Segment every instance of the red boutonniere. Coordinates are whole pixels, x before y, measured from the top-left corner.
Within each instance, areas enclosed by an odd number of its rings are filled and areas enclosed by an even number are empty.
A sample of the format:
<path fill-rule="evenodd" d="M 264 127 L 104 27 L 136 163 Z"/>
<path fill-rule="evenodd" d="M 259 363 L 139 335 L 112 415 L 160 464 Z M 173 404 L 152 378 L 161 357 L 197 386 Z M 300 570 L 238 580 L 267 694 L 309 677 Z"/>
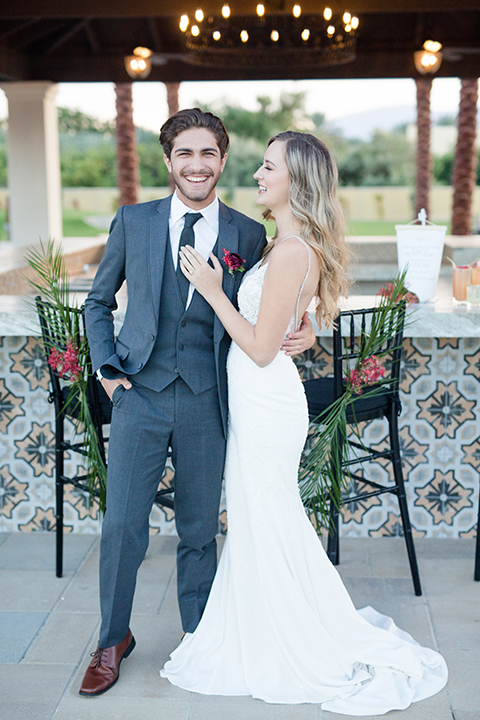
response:
<path fill-rule="evenodd" d="M 222 259 L 228 268 L 230 275 L 234 276 L 234 271 L 243 272 L 245 271 L 243 264 L 246 261 L 240 257 L 237 253 L 233 253 L 228 250 L 223 248 L 224 255 Z"/>

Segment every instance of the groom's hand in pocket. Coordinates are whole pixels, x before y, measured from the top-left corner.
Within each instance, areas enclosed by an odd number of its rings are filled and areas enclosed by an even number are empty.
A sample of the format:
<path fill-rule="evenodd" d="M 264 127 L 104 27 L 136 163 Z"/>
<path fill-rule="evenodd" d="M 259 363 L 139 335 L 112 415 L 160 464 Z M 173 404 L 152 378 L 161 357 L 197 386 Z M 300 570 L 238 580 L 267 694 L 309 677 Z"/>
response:
<path fill-rule="evenodd" d="M 110 380 L 104 377 L 103 376 L 101 383 L 111 401 L 115 389 L 118 385 L 122 385 L 128 390 L 133 386 L 127 377 L 121 377 Z"/>
<path fill-rule="evenodd" d="M 306 311 L 303 316 L 299 329 L 294 333 L 289 333 L 283 343 L 281 348 L 288 356 L 300 354 L 311 348 L 315 342 L 316 338 L 312 323 L 309 317 L 308 311 Z"/>

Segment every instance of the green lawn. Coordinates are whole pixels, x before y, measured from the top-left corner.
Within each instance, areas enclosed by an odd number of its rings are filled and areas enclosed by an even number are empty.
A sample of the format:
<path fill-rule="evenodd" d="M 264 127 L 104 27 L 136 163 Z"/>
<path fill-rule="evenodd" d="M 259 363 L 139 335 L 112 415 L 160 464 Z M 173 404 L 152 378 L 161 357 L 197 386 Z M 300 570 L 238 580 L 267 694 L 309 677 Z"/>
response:
<path fill-rule="evenodd" d="M 395 224 L 406 224 L 405 222 L 399 221 L 373 221 L 351 221 L 347 223 L 347 233 L 351 236 L 360 236 L 364 235 L 368 236 L 385 235 L 395 236 Z M 274 232 L 275 226 L 274 222 L 264 222 L 268 236 L 271 237 Z M 450 224 L 448 224 L 447 234 L 450 230 Z"/>
<path fill-rule="evenodd" d="M 95 236 L 101 232 L 98 228 L 92 227 L 84 222 L 83 217 L 87 214 L 83 211 L 73 210 L 63 210 L 63 237 L 70 237 Z"/>
<path fill-rule="evenodd" d="M 79 211 L 68 210 L 63 212 L 63 236 L 66 237 L 97 236 L 101 231 L 97 228 L 95 228 L 87 224 L 82 220 L 86 213 Z M 7 239 L 5 228 L 5 209 L 0 207 L 0 242 Z"/>
<path fill-rule="evenodd" d="M 396 221 L 398 222 L 390 221 L 351 221 L 347 223 L 348 229 L 348 234 L 358 236 L 367 235 L 395 235 L 395 225 L 400 224 L 408 224 L 404 221 Z M 450 223 L 441 223 L 443 224 L 447 224 L 447 235 L 450 231 Z"/>
<path fill-rule="evenodd" d="M 0 241 L 6 240 L 7 239 L 4 224 L 5 226 L 6 213 L 5 208 L 1 207 L 0 208 Z"/>
<path fill-rule="evenodd" d="M 76 210 L 65 210 L 63 213 L 63 233 L 64 237 L 96 236 L 100 233 L 99 229 L 86 224 L 83 219 L 88 213 Z M 357 236 L 366 235 L 395 235 L 395 224 L 405 224 L 400 221 L 398 223 L 387 221 L 352 221 L 348 223 L 348 234 Z M 5 222 L 5 209 L 0 207 L 0 241 L 7 239 L 4 226 Z M 272 221 L 264 222 L 268 236 L 272 236 L 275 229 L 275 225 Z M 447 235 L 450 231 L 450 224 L 448 224 Z"/>

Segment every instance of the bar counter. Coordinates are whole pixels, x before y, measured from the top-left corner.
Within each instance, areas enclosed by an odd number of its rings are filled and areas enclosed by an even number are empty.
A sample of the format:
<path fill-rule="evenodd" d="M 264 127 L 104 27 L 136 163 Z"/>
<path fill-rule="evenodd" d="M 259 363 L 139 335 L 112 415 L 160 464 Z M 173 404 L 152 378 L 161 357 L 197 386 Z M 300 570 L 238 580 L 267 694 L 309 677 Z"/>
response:
<path fill-rule="evenodd" d="M 471 537 L 475 535 L 480 461 L 479 419 L 480 361 L 480 307 L 454 306 L 451 300 L 451 278 L 440 277 L 435 301 L 409 307 L 403 350 L 401 386 L 402 413 L 400 419 L 403 464 L 412 523 L 416 537 Z M 46 531 L 54 529 L 53 436 L 54 412 L 48 401 L 48 375 L 42 347 L 39 341 L 39 327 L 34 311 L 27 305 L 25 296 L 0 295 L 0 531 Z M 344 509 L 343 536 L 397 536 L 401 531 L 395 499 L 389 496 L 371 498 Z M 295 360 L 303 379 L 325 376 L 332 372 L 332 334 L 316 325 L 318 337 L 313 348 Z M 85 493 L 67 488 L 65 514 L 66 529 L 76 532 L 99 532 L 97 507 L 90 508 Z M 151 533 L 173 534 L 175 530 L 171 511 L 154 507 L 151 518 Z M 387 428 L 378 420 L 363 428 L 364 437 L 381 448 Z M 353 295 L 340 303 L 343 310 L 375 305 L 375 296 Z M 367 469 L 373 480 L 385 480 L 389 474 L 379 461 Z M 114 318 L 117 331 L 123 321 L 126 299 L 123 294 Z M 225 511 L 222 505 L 219 527 L 225 526 Z M 69 474 L 75 470 L 72 459 L 66 469 Z M 84 296 L 80 292 L 76 297 L 80 303 Z"/>

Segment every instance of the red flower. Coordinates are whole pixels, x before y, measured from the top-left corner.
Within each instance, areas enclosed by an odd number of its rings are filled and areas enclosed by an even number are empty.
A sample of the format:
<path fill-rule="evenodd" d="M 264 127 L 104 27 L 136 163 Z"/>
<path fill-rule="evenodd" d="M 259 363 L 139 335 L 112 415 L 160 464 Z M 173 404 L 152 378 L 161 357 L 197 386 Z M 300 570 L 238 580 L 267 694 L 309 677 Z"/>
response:
<path fill-rule="evenodd" d="M 67 342 L 65 351 L 62 352 L 52 348 L 48 361 L 53 370 L 57 371 L 58 375 L 62 378 L 68 374 L 73 381 L 78 379 L 82 372 L 82 368 L 79 362 L 78 353 L 73 341 L 71 340 Z"/>
<path fill-rule="evenodd" d="M 348 380 L 352 389 L 361 395 L 363 387 L 372 385 L 385 375 L 385 368 L 380 362 L 377 356 L 372 355 L 359 364 L 358 369 L 352 370 L 349 375 Z"/>
<path fill-rule="evenodd" d="M 236 253 L 233 253 L 228 250 L 224 248 L 223 251 L 224 252 L 223 261 L 228 268 L 228 272 L 233 276 L 235 271 L 244 272 L 246 268 L 242 267 L 245 260 L 241 258 L 241 256 Z"/>
<path fill-rule="evenodd" d="M 393 300 L 400 300 L 405 299 L 408 304 L 417 303 L 420 301 L 417 295 L 409 291 L 405 288 L 398 290 L 396 297 L 393 298 Z M 394 290 L 394 284 L 388 281 L 380 290 L 377 294 L 379 296 L 384 296 L 388 298 L 392 297 Z"/>

